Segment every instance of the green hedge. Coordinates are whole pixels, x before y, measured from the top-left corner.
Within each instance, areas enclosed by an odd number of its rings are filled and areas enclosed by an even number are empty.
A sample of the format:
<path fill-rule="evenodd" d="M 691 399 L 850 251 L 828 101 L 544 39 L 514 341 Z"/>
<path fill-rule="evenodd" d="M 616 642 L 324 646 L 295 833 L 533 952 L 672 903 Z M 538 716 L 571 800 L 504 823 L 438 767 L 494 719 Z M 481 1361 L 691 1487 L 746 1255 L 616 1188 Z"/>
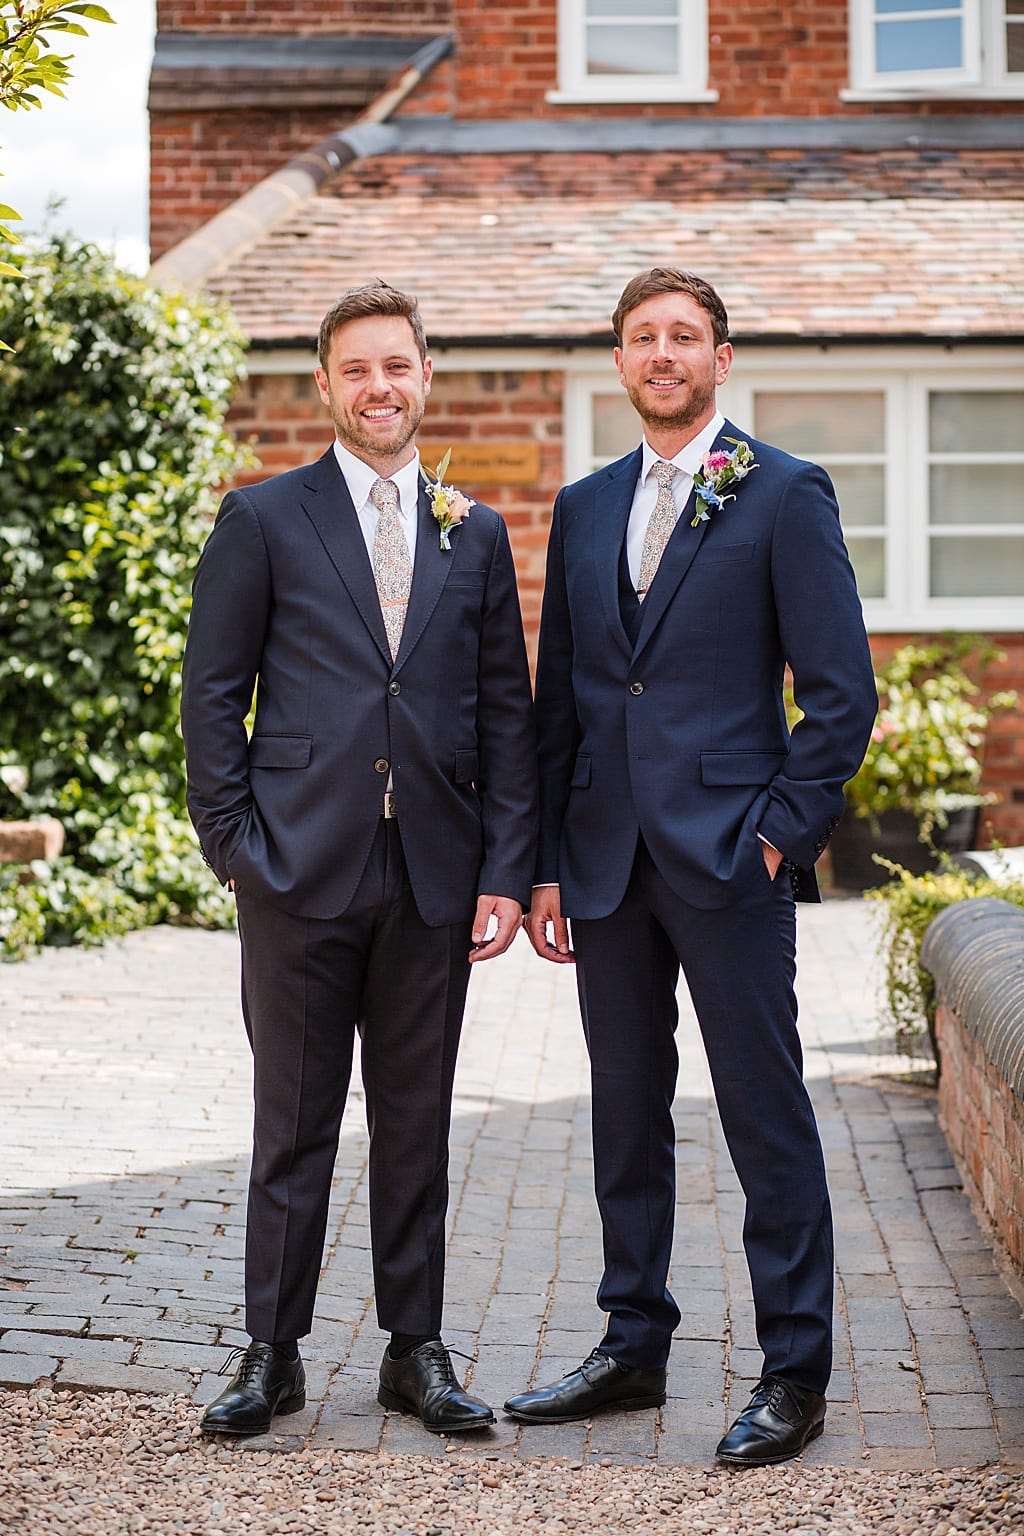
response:
<path fill-rule="evenodd" d="M 0 331 L 15 348 L 0 363 L 0 626 L 0 817 L 57 816 L 67 829 L 65 858 L 31 872 L 0 868 L 0 951 L 16 957 L 42 943 L 90 941 L 153 921 L 231 922 L 231 906 L 203 862 L 185 816 L 183 759 L 178 723 L 180 667 L 188 616 L 190 579 L 221 485 L 249 458 L 224 430 L 224 419 L 242 364 L 243 340 L 225 311 L 151 289 L 94 248 L 60 237 L 14 255 L 21 277 L 0 279 Z"/>

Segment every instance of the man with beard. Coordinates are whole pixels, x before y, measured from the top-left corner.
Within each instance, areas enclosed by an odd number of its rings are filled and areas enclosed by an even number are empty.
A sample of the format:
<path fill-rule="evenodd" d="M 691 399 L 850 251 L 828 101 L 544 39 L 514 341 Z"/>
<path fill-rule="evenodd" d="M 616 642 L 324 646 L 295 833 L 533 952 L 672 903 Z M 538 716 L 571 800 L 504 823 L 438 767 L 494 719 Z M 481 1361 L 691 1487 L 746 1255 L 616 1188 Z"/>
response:
<path fill-rule="evenodd" d="M 843 811 L 843 785 L 860 764 L 876 710 L 871 661 L 833 490 L 825 471 L 744 436 L 716 410 L 716 393 L 732 364 L 726 312 L 715 290 L 698 276 L 656 267 L 629 282 L 613 316 L 618 374 L 645 428 L 639 449 L 558 494 L 551 529 L 536 692 L 542 820 L 536 884 L 527 928 L 537 953 L 559 964 L 574 961 L 591 1065 L 594 1165 L 606 1263 L 597 1298 L 608 1319 L 601 1344 L 561 1382 L 513 1397 L 505 1409 L 528 1424 L 567 1422 L 606 1408 L 641 1409 L 665 1402 L 668 1350 L 680 1313 L 667 1287 L 675 1201 L 673 1102 L 677 1069 L 675 988 L 682 968 L 702 1033 L 724 1131 L 746 1199 L 744 1240 L 765 1367 L 752 1399 L 717 1447 L 723 1461 L 751 1465 L 787 1460 L 822 1431 L 830 1367 L 833 1270 L 831 1217 L 820 1140 L 804 1083 L 796 1024 L 794 899 L 818 900 L 813 867 Z M 782 692 L 787 662 L 803 717 L 790 734 Z"/>
<path fill-rule="evenodd" d="M 536 853 L 536 773 L 529 677 L 510 544 L 500 516 L 451 490 L 423 485 L 415 441 L 432 377 L 416 300 L 379 281 L 347 292 L 325 316 L 319 333 L 317 386 L 334 422 L 335 440 L 316 463 L 227 495 L 199 562 L 182 677 L 189 808 L 208 863 L 235 891 L 242 951 L 242 1004 L 254 1061 L 255 1113 L 245 1255 L 246 1328 L 252 1338 L 227 1389 L 207 1408 L 201 1427 L 214 1434 L 254 1435 L 305 1403 L 298 1341 L 311 1327 L 338 1136 L 358 1030 L 368 1126 L 371 1245 L 378 1322 L 391 1335 L 380 1370 L 379 1402 L 417 1415 L 431 1432 L 472 1430 L 494 1423 L 491 1408 L 464 1393 L 441 1339 L 449 1123 L 454 1069 L 471 964 L 502 954 L 518 930 Z M 255 691 L 256 711 L 251 741 L 244 729 Z"/>

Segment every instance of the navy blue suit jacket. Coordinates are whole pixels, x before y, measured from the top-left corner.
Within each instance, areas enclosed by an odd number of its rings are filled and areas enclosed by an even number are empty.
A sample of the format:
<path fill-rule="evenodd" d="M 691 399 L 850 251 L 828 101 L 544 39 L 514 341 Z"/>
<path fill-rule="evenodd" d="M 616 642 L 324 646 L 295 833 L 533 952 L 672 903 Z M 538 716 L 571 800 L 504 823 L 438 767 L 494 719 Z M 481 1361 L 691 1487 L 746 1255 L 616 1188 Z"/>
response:
<path fill-rule="evenodd" d="M 735 497 L 693 528 L 694 495 L 676 525 L 642 608 L 637 642 L 631 646 L 622 623 L 618 585 L 619 558 L 643 456 L 639 450 L 559 492 L 553 515 L 541 628 L 536 700 L 541 782 L 541 829 L 536 881 L 560 884 L 563 914 L 594 919 L 614 911 L 624 893 L 641 832 L 658 870 L 681 898 L 701 908 L 723 907 L 764 870 L 759 832 L 789 860 L 797 896 L 818 899 L 813 868 L 843 810 L 843 786 L 861 763 L 877 707 L 869 648 L 831 481 L 822 469 L 750 439 L 757 466 L 735 489 Z M 803 717 L 790 736 L 782 696 L 787 662 Z M 744 434 L 727 422 L 718 445 Z"/>
<path fill-rule="evenodd" d="M 332 447 L 314 464 L 227 494 L 198 563 L 183 671 L 182 721 L 186 752 L 189 810 L 206 858 L 223 883 L 233 877 L 239 892 L 310 918 L 343 913 L 355 892 L 379 822 L 388 773 L 392 772 L 403 848 L 418 910 L 431 927 L 471 918 L 478 893 L 507 896 L 528 904 L 536 841 L 536 765 L 529 675 L 512 557 L 504 522 L 492 509 L 476 504 L 442 551 L 426 491 L 421 491 L 413 581 L 399 654 L 392 663 L 367 548 Z M 243 727 L 256 689 L 256 715 L 251 741 Z"/>

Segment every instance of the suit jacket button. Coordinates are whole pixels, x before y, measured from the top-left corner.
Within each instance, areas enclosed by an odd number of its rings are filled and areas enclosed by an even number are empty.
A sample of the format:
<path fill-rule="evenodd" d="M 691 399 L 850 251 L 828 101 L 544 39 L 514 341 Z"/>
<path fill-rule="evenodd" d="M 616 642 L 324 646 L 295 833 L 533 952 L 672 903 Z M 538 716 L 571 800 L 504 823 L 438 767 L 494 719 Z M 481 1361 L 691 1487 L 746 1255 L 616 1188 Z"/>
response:
<path fill-rule="evenodd" d="M 396 680 L 389 683 L 388 688 L 389 695 L 396 696 L 401 692 L 401 684 Z"/>
<path fill-rule="evenodd" d="M 384 774 L 388 772 L 390 766 L 388 760 L 383 758 L 378 758 L 373 765 L 375 771 L 380 774 Z"/>
<path fill-rule="evenodd" d="M 644 684 L 639 681 L 635 681 L 630 686 L 630 691 L 632 695 L 637 696 L 641 695 L 644 691 Z"/>

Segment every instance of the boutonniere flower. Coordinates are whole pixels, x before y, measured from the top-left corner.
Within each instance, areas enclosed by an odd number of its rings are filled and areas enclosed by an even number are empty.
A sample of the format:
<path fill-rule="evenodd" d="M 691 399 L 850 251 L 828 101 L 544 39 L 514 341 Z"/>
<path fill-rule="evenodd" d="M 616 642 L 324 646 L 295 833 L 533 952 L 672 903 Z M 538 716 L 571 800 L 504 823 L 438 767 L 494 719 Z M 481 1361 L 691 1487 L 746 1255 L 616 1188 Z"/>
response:
<path fill-rule="evenodd" d="M 703 521 L 708 521 L 711 511 L 721 507 L 727 501 L 735 498 L 735 493 L 723 494 L 726 488 L 741 481 L 750 471 L 757 466 L 748 442 L 726 436 L 725 441 L 735 445 L 731 453 L 721 449 L 709 451 L 694 476 L 697 511 L 690 525 L 695 528 Z"/>
<path fill-rule="evenodd" d="M 427 493 L 431 500 L 432 513 L 439 526 L 440 534 L 440 548 L 444 551 L 450 551 L 449 531 L 460 524 L 475 503 L 452 486 L 443 483 L 453 453 L 450 447 L 435 470 L 431 471 L 421 464 L 421 473 L 427 488 Z"/>

